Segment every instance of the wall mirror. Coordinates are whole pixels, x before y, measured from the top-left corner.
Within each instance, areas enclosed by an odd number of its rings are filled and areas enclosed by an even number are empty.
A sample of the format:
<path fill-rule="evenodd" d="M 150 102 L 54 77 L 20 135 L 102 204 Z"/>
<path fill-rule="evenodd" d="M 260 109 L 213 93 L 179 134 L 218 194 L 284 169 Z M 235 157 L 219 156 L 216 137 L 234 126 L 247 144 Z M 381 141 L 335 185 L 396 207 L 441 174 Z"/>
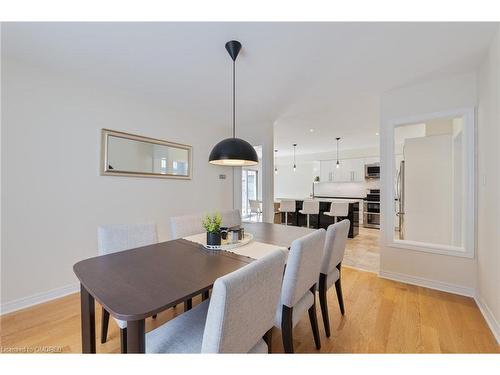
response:
<path fill-rule="evenodd" d="M 102 129 L 101 175 L 152 177 L 163 178 L 191 179 L 192 167 L 192 148 L 191 146 L 110 130 L 106 129 Z"/>
<path fill-rule="evenodd" d="M 395 122 L 391 130 L 393 143 L 391 161 L 392 168 L 391 175 L 393 190 L 391 198 L 392 210 L 390 223 L 391 243 L 396 246 L 462 256 L 474 256 L 474 110 L 458 110 Z"/>

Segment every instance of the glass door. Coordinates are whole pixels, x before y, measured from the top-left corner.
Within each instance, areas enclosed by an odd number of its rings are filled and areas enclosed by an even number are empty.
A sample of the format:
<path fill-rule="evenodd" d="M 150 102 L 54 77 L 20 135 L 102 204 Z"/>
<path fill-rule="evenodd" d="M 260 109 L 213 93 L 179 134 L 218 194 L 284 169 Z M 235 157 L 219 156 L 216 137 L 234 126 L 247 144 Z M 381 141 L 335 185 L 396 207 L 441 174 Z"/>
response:
<path fill-rule="evenodd" d="M 258 194 L 258 173 L 256 170 L 242 169 L 242 213 L 243 217 L 248 217 L 251 215 L 250 200 L 257 200 Z"/>

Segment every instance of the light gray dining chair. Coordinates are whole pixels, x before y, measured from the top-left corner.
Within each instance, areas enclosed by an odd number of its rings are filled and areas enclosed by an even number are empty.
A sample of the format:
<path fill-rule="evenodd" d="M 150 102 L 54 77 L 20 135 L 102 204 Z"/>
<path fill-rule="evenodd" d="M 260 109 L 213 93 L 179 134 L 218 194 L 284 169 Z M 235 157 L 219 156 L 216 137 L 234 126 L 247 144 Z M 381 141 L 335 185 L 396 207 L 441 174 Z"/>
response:
<path fill-rule="evenodd" d="M 270 332 L 273 326 L 275 311 L 280 295 L 284 267 L 286 259 L 286 250 L 277 250 L 266 256 L 249 264 L 238 270 L 219 278 L 215 281 L 211 298 L 199 304 L 189 311 L 171 320 L 146 334 L 146 353 L 265 353 L 270 351 L 271 339 Z"/>
<path fill-rule="evenodd" d="M 205 213 L 196 213 L 194 214 L 184 215 L 172 217 L 170 219 L 170 225 L 172 238 L 175 239 L 181 238 L 205 232 L 205 230 L 202 225 L 202 221 Z M 241 226 L 241 216 L 239 210 L 221 210 L 219 211 L 215 211 L 220 213 L 222 217 L 222 226 L 225 227 Z"/>
<path fill-rule="evenodd" d="M 240 211 L 237 209 L 232 209 L 228 210 L 224 210 L 220 211 L 222 216 L 222 226 L 225 227 L 229 227 L 227 228 L 233 227 L 240 226 L 242 222 L 241 217 Z"/>
<path fill-rule="evenodd" d="M 341 284 L 341 264 L 344 256 L 350 225 L 350 221 L 345 219 L 337 223 L 330 225 L 327 230 L 324 248 L 324 253 L 320 272 L 318 288 L 321 309 L 326 336 L 330 338 L 330 330 L 327 299 L 327 290 L 335 283 L 336 292 L 342 316 L 345 312 Z"/>
<path fill-rule="evenodd" d="M 293 329 L 300 320 L 304 313 L 308 311 L 316 348 L 320 349 L 321 346 L 316 314 L 316 305 L 315 301 L 316 287 L 322 259 L 325 236 L 325 229 L 320 229 L 311 233 L 292 242 L 288 257 L 283 283 L 280 302 L 276 311 L 275 326 L 281 330 L 282 334 L 283 345 L 286 353 L 293 353 Z"/>
<path fill-rule="evenodd" d="M 97 231 L 98 247 L 98 255 L 104 255 L 158 243 L 157 229 L 155 223 L 145 223 L 143 224 L 129 224 L 109 225 L 99 226 Z M 121 350 L 123 354 L 127 352 L 126 346 L 127 322 L 113 317 L 120 329 Z M 110 314 L 102 306 L 101 337 L 101 343 L 105 343 L 107 339 L 107 334 Z"/>

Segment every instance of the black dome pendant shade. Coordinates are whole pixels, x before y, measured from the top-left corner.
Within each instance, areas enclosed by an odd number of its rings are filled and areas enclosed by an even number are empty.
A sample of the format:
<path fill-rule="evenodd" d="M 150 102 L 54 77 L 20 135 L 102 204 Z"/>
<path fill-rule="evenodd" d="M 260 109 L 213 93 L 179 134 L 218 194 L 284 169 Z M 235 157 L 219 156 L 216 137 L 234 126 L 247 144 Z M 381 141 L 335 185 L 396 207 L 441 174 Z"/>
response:
<path fill-rule="evenodd" d="M 233 137 L 225 139 L 216 144 L 212 150 L 209 157 L 210 164 L 229 166 L 249 166 L 258 164 L 258 156 L 253 146 L 245 140 L 235 137 L 235 61 L 241 48 L 241 43 L 237 41 L 233 40 L 226 43 L 225 47 L 233 61 Z"/>

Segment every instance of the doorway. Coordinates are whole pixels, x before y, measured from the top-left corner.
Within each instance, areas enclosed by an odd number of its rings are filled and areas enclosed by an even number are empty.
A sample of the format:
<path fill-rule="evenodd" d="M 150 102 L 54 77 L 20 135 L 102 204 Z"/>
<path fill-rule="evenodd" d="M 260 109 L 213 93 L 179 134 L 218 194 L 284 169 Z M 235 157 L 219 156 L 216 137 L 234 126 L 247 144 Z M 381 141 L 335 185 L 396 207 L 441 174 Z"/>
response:
<path fill-rule="evenodd" d="M 247 221 L 254 221 L 258 222 L 262 221 L 262 202 L 260 198 L 259 179 L 259 175 L 258 170 L 244 168 L 242 171 L 242 214 L 243 218 Z"/>

